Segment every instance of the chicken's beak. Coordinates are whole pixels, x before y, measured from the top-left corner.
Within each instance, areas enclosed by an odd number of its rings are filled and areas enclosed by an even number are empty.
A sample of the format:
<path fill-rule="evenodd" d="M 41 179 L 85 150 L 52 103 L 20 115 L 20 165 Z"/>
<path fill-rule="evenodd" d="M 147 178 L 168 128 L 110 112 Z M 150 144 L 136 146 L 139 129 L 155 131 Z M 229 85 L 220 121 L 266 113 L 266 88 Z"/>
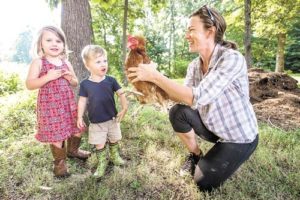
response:
<path fill-rule="evenodd" d="M 127 48 L 131 49 L 132 43 L 130 42 L 127 43 Z"/>

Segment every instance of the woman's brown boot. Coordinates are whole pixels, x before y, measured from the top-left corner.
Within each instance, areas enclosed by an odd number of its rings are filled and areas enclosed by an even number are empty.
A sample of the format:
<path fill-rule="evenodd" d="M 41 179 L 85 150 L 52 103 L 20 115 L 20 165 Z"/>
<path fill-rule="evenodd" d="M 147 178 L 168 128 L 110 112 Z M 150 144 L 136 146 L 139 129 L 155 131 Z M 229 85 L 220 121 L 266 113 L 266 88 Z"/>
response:
<path fill-rule="evenodd" d="M 62 178 L 70 176 L 70 175 L 68 172 L 68 170 L 66 164 L 66 148 L 63 142 L 63 147 L 61 148 L 56 147 L 56 146 L 51 144 L 50 146 L 51 150 L 54 160 L 54 168 L 53 170 L 55 177 Z"/>
<path fill-rule="evenodd" d="M 68 139 L 67 144 L 67 156 L 70 158 L 77 158 L 83 160 L 85 160 L 92 154 L 88 151 L 87 151 L 79 149 L 80 143 L 81 143 L 81 139 L 80 137 L 72 136 Z"/>

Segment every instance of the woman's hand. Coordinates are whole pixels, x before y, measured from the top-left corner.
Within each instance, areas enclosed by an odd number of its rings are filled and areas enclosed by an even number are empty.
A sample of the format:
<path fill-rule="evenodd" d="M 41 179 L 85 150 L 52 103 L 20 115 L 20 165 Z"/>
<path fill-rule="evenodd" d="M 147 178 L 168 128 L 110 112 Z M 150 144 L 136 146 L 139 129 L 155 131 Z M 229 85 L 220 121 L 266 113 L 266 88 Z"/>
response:
<path fill-rule="evenodd" d="M 155 76 L 156 78 L 157 73 L 160 73 L 155 69 L 157 68 L 157 64 L 152 62 L 149 64 L 139 64 L 139 66 L 137 67 L 133 67 L 128 69 L 129 75 L 128 73 L 128 78 L 130 79 L 132 83 L 140 81 L 145 81 L 154 82 Z"/>

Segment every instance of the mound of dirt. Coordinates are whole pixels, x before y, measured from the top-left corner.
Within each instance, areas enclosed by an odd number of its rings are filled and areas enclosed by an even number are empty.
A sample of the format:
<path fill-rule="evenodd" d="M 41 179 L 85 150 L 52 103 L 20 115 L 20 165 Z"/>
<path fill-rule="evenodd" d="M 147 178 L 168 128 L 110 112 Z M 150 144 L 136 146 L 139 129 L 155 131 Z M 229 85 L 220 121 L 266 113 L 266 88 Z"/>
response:
<path fill-rule="evenodd" d="M 248 71 L 250 87 L 250 100 L 253 105 L 258 120 L 268 123 L 273 126 L 286 130 L 291 130 L 295 129 L 300 128 L 300 90 L 297 86 L 298 81 L 288 75 L 284 73 L 268 72 L 261 69 L 252 68 Z"/>

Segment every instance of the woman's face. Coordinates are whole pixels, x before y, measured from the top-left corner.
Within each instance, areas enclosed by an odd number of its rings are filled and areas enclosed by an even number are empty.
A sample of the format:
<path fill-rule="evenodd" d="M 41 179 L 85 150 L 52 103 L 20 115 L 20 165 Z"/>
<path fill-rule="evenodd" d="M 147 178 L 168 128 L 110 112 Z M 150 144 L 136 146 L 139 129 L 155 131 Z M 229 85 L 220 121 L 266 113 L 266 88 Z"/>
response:
<path fill-rule="evenodd" d="M 199 17 L 198 16 L 194 16 L 189 19 L 187 27 L 187 31 L 185 37 L 187 40 L 189 44 L 189 52 L 198 53 L 200 53 L 201 50 L 206 48 L 208 41 L 208 35 L 209 37 L 208 31 L 204 29 L 203 23 Z"/>

